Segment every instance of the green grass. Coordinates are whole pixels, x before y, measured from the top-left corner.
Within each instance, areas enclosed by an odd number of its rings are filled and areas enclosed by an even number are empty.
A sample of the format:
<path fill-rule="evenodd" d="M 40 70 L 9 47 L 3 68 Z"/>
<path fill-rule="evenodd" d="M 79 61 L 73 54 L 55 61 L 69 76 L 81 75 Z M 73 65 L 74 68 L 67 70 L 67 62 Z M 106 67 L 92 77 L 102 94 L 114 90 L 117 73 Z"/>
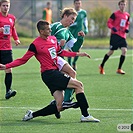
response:
<path fill-rule="evenodd" d="M 24 65 L 13 69 L 13 83 L 12 88 L 17 90 L 17 95 L 13 98 L 6 100 L 4 98 L 5 93 L 4 78 L 4 71 L 0 71 L 0 133 L 54 133 L 91 133 L 118 133 L 117 128 L 117 124 L 131 124 L 133 121 L 133 112 L 131 111 L 132 107 L 132 55 L 132 50 L 128 50 L 127 55 L 128 55 L 123 65 L 123 69 L 126 71 L 126 75 L 120 75 L 116 74 L 116 70 L 120 59 L 116 57 L 122 53 L 118 50 L 113 55 L 106 64 L 105 69 L 106 75 L 100 75 L 98 71 L 98 67 L 104 55 L 107 51 L 106 49 L 102 50 L 92 49 L 84 49 L 81 51 L 85 51 L 90 54 L 92 58 L 90 59 L 84 57 L 80 57 L 77 63 L 78 67 L 77 74 L 77 78 L 83 82 L 87 99 L 89 103 L 90 107 L 89 111 L 92 115 L 101 120 L 101 123 L 80 123 L 80 118 L 81 114 L 79 109 L 70 109 L 65 111 L 61 113 L 62 115 L 61 119 L 56 119 L 54 115 L 49 116 L 45 117 L 39 117 L 30 121 L 25 122 L 21 121 L 27 109 L 31 109 L 35 111 L 47 105 L 53 98 L 47 88 L 41 80 L 40 73 L 40 67 L 38 62 L 33 57 Z M 13 49 L 14 59 L 21 57 L 26 51 L 26 49 Z"/>
<path fill-rule="evenodd" d="M 98 38 L 86 37 L 84 41 L 83 47 L 87 47 L 98 48 L 104 48 L 102 47 L 108 48 L 109 46 L 109 37 L 103 38 Z M 29 46 L 34 39 L 35 38 L 21 37 L 20 38 L 21 44 L 17 47 L 24 47 L 27 46 L 25 47 Z M 131 48 L 133 47 L 133 39 L 131 38 L 127 38 L 128 47 Z M 14 42 L 12 41 L 13 46 L 14 46 Z"/>

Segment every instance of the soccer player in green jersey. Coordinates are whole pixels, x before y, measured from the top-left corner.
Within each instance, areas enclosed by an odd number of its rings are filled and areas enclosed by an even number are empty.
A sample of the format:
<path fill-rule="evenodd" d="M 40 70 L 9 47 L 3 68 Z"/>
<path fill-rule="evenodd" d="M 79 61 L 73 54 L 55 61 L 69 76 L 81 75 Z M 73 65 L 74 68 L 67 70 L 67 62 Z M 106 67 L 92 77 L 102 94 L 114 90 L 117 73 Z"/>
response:
<path fill-rule="evenodd" d="M 70 51 L 74 51 L 73 48 L 74 45 L 82 44 L 83 42 L 83 38 L 85 35 L 83 31 L 79 31 L 78 34 L 78 36 L 76 40 L 69 30 L 68 27 L 76 20 L 77 14 L 76 10 L 72 8 L 64 8 L 62 11 L 61 18 L 60 22 L 56 22 L 52 24 L 51 25 L 51 31 L 52 29 L 51 35 L 57 36 L 56 37 L 58 41 L 59 44 L 61 40 L 65 40 L 65 45 L 61 47 L 64 49 L 67 49 L 67 47 Z M 76 78 L 76 72 L 74 70 L 63 58 L 59 57 L 58 56 L 58 60 L 57 65 L 59 66 L 59 70 L 64 72 L 66 73 L 73 78 Z M 73 93 L 72 89 L 66 89 L 64 97 L 64 103 L 67 102 L 71 102 L 71 97 Z M 78 46 L 77 49 L 79 49 Z"/>
<path fill-rule="evenodd" d="M 74 37 L 75 38 L 79 37 L 78 36 L 78 32 L 82 30 L 83 30 L 86 35 L 88 32 L 88 25 L 87 14 L 85 10 L 81 9 L 82 4 L 81 0 L 74 0 L 74 7 L 78 14 L 78 15 L 75 21 L 72 25 L 70 25 L 69 29 Z M 75 57 L 74 57 L 73 63 L 72 60 L 71 56 L 69 59 L 68 57 L 68 62 L 74 69 L 75 71 L 76 69 L 76 61 L 78 60 L 78 56 L 77 56 Z M 80 48 L 82 45 L 82 43 L 77 44 L 79 45 L 74 45 L 73 50 L 74 51 L 78 52 Z"/>

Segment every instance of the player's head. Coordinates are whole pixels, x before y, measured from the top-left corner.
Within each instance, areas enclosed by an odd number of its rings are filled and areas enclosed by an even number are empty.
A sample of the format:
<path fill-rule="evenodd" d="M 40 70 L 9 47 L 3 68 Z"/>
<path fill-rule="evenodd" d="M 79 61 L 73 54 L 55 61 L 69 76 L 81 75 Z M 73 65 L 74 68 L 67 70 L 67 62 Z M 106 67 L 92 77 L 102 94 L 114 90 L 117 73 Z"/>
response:
<path fill-rule="evenodd" d="M 74 0 L 74 6 L 77 12 L 78 11 L 79 11 L 82 5 L 82 1 L 80 0 Z"/>
<path fill-rule="evenodd" d="M 52 3 L 51 2 L 47 2 L 47 8 L 50 9 L 52 5 Z"/>
<path fill-rule="evenodd" d="M 75 9 L 73 8 L 64 8 L 62 11 L 61 16 L 62 20 L 61 21 L 63 22 L 65 27 L 66 27 L 70 26 L 73 22 L 74 23 L 75 20 L 77 16 L 77 13 Z"/>
<path fill-rule="evenodd" d="M 3 15 L 7 15 L 9 11 L 10 7 L 10 0 L 0 0 L 0 8 Z"/>
<path fill-rule="evenodd" d="M 127 1 L 125 0 L 120 0 L 118 3 L 118 5 L 121 11 L 123 12 L 125 9 Z"/>
<path fill-rule="evenodd" d="M 64 18 L 64 16 L 68 16 L 73 15 L 77 16 L 77 13 L 75 9 L 73 8 L 64 8 L 61 13 L 61 18 Z"/>
<path fill-rule="evenodd" d="M 51 31 L 50 25 L 47 21 L 43 20 L 39 20 L 37 23 L 37 29 L 40 34 L 40 35 L 45 36 L 46 36 L 46 37 L 50 35 Z"/>

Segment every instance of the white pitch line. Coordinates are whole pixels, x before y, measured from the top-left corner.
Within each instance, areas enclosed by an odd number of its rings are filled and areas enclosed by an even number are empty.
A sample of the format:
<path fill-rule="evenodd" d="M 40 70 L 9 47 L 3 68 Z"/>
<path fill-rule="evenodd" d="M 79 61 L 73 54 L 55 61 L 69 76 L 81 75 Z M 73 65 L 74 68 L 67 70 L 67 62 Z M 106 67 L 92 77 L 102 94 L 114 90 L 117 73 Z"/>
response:
<path fill-rule="evenodd" d="M 111 59 L 120 58 L 120 54 L 119 56 L 112 56 L 108 59 Z M 94 60 L 96 61 L 103 60 L 103 58 L 95 58 Z M 128 57 L 133 56 L 133 54 L 130 54 L 126 55 L 126 57 Z"/>
<path fill-rule="evenodd" d="M 133 109 L 115 109 L 111 108 L 107 109 L 97 108 L 91 108 L 88 110 L 101 111 L 133 111 Z M 41 108 L 31 107 L 0 107 L 0 109 L 37 109 L 35 110 L 42 108 L 40 107 Z M 72 108 L 71 107 L 71 109 L 72 109 Z"/>

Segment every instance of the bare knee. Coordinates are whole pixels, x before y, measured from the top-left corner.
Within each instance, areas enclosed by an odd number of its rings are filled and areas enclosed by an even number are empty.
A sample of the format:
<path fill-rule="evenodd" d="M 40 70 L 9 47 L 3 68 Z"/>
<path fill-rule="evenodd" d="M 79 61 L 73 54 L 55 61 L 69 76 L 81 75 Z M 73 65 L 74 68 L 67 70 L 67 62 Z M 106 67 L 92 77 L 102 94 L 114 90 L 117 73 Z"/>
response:
<path fill-rule="evenodd" d="M 67 87 L 70 88 L 74 88 L 75 92 L 75 93 L 79 93 L 84 92 L 84 90 L 83 83 L 80 81 L 79 81 L 76 79 L 71 78 Z"/>
<path fill-rule="evenodd" d="M 73 70 L 71 70 L 69 76 L 73 78 L 76 78 L 76 72 L 73 68 Z"/>

